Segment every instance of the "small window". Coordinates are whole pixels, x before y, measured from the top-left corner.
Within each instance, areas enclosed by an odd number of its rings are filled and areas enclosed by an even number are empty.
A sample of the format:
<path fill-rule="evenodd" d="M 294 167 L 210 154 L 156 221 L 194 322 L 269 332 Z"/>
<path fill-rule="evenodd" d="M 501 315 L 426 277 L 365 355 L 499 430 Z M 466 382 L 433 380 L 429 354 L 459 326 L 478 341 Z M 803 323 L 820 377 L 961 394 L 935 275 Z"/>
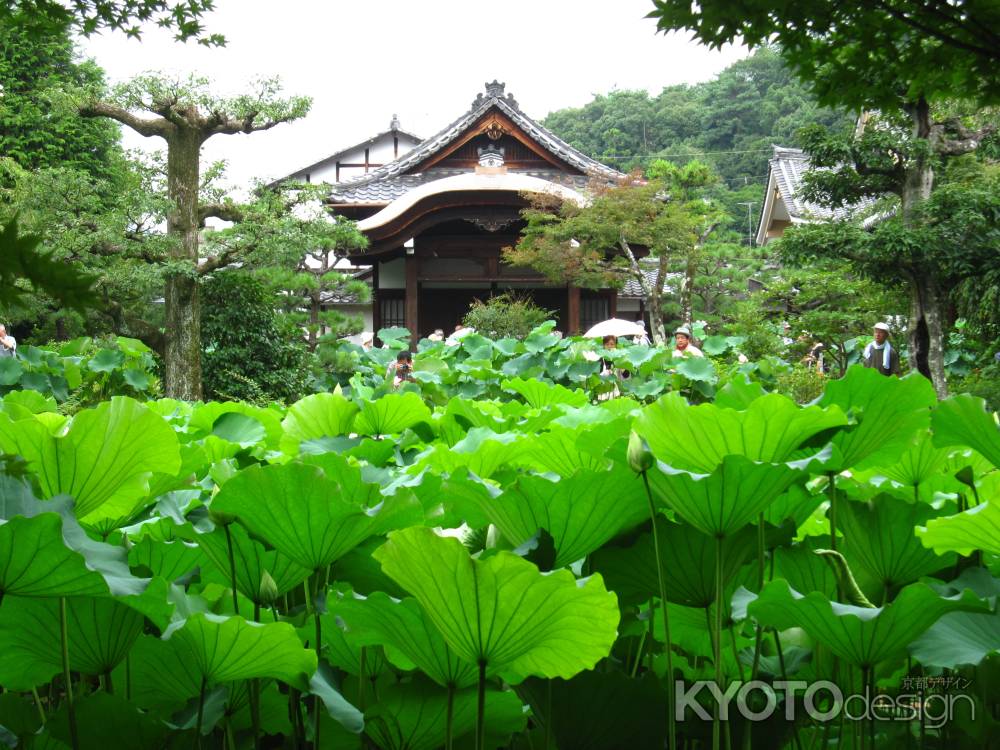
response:
<path fill-rule="evenodd" d="M 586 330 L 600 322 L 607 320 L 610 316 L 610 309 L 608 297 L 585 297 L 581 299 L 580 322 L 582 330 Z"/>
<path fill-rule="evenodd" d="M 380 303 L 381 307 L 380 312 L 381 326 L 386 328 L 395 327 L 405 327 L 405 300 L 401 298 L 381 298 Z"/>

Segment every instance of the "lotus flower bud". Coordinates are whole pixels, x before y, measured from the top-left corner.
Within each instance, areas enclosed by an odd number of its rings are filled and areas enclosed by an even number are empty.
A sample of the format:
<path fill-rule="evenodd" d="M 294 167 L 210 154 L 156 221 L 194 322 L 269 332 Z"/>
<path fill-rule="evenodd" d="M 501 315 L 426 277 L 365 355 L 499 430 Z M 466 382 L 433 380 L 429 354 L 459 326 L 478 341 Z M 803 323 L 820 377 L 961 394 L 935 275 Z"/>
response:
<path fill-rule="evenodd" d="M 627 452 L 627 457 L 630 468 L 637 473 L 643 473 L 649 470 L 654 464 L 654 458 L 644 438 L 633 430 L 630 435 Z"/>
<path fill-rule="evenodd" d="M 266 569 L 262 572 L 258 594 L 258 603 L 266 607 L 272 606 L 279 594 L 278 588 L 276 582 Z"/>

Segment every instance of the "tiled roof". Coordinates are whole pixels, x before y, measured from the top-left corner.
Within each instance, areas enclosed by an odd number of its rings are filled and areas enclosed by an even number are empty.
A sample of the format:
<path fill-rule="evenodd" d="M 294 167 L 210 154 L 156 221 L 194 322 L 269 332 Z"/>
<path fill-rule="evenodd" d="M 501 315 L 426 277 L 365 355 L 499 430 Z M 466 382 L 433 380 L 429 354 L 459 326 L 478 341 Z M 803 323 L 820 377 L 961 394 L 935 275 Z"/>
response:
<path fill-rule="evenodd" d="M 629 277 L 619 292 L 619 297 L 645 298 L 645 295 L 639 282 L 636 278 Z M 643 275 L 647 283 L 652 287 L 655 283 L 658 271 L 656 264 L 640 261 L 641 266 L 645 266 L 642 270 Z M 683 274 L 678 272 L 668 272 L 665 276 L 662 293 L 670 293 L 675 291 L 672 282 L 676 281 L 683 277 Z"/>
<path fill-rule="evenodd" d="M 773 155 L 769 162 L 771 175 L 775 178 L 776 185 L 781 199 L 792 221 L 817 221 L 839 219 L 846 219 L 872 207 L 878 202 L 877 198 L 866 198 L 856 203 L 834 209 L 805 201 L 802 197 L 802 178 L 811 168 L 807 154 L 800 149 L 773 146 Z M 880 216 L 870 216 L 862 222 L 865 227 L 879 220 Z"/>
<path fill-rule="evenodd" d="M 344 182 L 335 186 L 331 192 L 330 202 L 355 205 L 382 205 L 395 200 L 416 187 L 437 180 L 458 175 L 468 174 L 467 170 L 451 169 L 431 169 L 426 172 L 415 174 L 396 175 L 374 180 L 362 179 Z M 580 190 L 586 188 L 589 179 L 586 175 L 570 175 L 554 170 L 511 170 L 511 173 L 524 174 L 568 186 Z"/>
<path fill-rule="evenodd" d="M 470 110 L 435 135 L 425 140 L 411 151 L 397 159 L 361 177 L 335 185 L 331 191 L 331 201 L 337 203 L 355 202 L 342 196 L 378 195 L 381 189 L 373 188 L 369 193 L 364 190 L 374 183 L 401 178 L 418 178 L 423 182 L 455 174 L 452 170 L 430 171 L 426 174 L 404 175 L 408 170 L 447 147 L 492 107 L 496 107 L 528 135 L 553 155 L 586 174 L 615 180 L 623 178 L 623 174 L 587 156 L 571 146 L 522 112 L 511 94 L 504 94 L 504 84 L 495 81 L 486 85 L 486 93 L 477 95 Z M 386 192 L 398 197 L 394 191 L 407 186 L 405 181 Z"/>

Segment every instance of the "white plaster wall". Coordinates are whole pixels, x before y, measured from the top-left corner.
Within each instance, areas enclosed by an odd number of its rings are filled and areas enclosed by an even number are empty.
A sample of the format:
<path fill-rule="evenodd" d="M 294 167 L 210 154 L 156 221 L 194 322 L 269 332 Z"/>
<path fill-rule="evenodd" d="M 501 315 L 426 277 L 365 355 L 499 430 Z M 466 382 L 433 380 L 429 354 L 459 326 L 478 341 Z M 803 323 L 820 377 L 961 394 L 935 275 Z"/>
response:
<path fill-rule="evenodd" d="M 380 289 L 405 289 L 405 258 L 397 258 L 390 261 L 380 263 L 378 270 L 378 280 Z"/>

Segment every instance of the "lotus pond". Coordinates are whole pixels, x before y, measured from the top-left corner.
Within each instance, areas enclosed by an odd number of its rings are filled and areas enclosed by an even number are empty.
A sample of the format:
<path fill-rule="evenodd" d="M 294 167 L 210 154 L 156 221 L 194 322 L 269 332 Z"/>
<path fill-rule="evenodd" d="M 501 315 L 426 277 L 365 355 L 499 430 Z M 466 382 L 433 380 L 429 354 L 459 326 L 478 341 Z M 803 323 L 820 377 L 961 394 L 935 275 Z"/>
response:
<path fill-rule="evenodd" d="M 705 392 L 671 391 L 648 404 L 628 395 L 595 404 L 587 390 L 493 372 L 490 392 L 433 400 L 414 392 L 378 392 L 357 378 L 349 392 L 315 393 L 288 407 L 115 398 L 66 417 L 51 398 L 20 389 L 5 395 L 0 416 L 0 654 L 0 745 L 33 748 L 498 748 L 579 750 L 617 748 L 986 747 L 997 741 L 1000 556 L 1000 427 L 979 399 L 960 395 L 938 403 L 929 383 L 918 376 L 896 379 L 855 367 L 805 407 L 741 375 Z"/>

